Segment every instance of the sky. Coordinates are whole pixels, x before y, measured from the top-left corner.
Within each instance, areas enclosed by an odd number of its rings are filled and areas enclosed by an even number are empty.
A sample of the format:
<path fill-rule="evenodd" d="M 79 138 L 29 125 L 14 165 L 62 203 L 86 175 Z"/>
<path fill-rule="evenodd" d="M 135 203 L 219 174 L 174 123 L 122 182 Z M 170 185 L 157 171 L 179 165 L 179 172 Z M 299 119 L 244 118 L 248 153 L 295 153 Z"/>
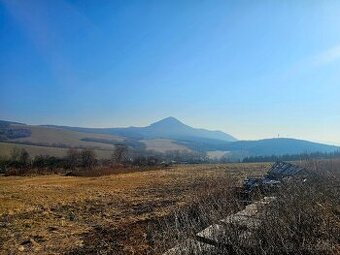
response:
<path fill-rule="evenodd" d="M 50 124 L 95 127 L 145 126 L 162 118 L 173 116 L 191 126 L 224 131 L 240 139 L 256 139 L 278 137 L 291 137 L 340 145 L 340 1 L 306 1 L 256 1 L 174 0 L 98 1 L 80 0 L 76 1 L 56 0 L 0 0 L 0 119 L 10 120 L 33 124 Z"/>

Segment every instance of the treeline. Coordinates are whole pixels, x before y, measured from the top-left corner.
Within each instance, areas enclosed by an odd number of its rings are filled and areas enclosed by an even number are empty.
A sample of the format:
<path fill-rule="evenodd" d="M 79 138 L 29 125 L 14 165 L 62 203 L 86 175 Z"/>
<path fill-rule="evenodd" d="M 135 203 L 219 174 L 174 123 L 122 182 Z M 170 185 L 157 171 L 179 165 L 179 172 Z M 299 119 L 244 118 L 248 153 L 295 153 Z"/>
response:
<path fill-rule="evenodd" d="M 10 139 L 12 139 L 28 137 L 31 135 L 31 131 L 29 129 L 21 128 L 13 128 L 6 126 L 5 127 L 3 123 L 2 127 L 0 124 L 0 141 L 6 141 Z"/>
<path fill-rule="evenodd" d="M 331 159 L 340 158 L 340 151 L 334 151 L 336 152 L 324 153 L 320 152 L 310 153 L 292 154 L 288 154 L 279 156 L 275 155 L 263 156 L 252 156 L 244 158 L 242 162 L 247 163 L 266 162 L 287 161 L 296 161 L 300 160 L 317 159 Z"/>
<path fill-rule="evenodd" d="M 188 164 L 209 162 L 206 153 L 200 152 L 176 151 L 171 151 L 164 153 L 160 153 L 149 151 L 138 151 L 130 149 L 130 147 L 125 144 L 116 144 L 114 151 L 109 159 L 98 159 L 98 158 L 94 150 L 90 148 L 81 149 L 69 148 L 65 157 L 57 157 L 46 155 L 38 155 L 34 157 L 30 156 L 27 150 L 16 147 L 13 148 L 10 153 L 10 157 L 6 159 L 0 159 L 0 173 L 4 173 L 10 175 L 20 175 L 30 173 L 48 173 L 84 171 L 92 170 L 95 171 L 100 168 L 142 167 L 159 166 L 167 166 L 178 163 L 188 163 Z"/>

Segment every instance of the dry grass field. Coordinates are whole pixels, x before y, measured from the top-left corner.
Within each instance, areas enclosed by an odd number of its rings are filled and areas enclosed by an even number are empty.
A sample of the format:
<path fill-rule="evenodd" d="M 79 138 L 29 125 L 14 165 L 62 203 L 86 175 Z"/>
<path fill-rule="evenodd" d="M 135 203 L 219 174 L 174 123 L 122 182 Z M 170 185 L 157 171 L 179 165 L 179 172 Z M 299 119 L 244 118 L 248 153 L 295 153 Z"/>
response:
<path fill-rule="evenodd" d="M 159 152 L 164 153 L 168 151 L 191 151 L 191 150 L 184 146 L 179 144 L 174 143 L 172 140 L 168 139 L 151 139 L 147 140 L 141 140 L 141 142 L 145 144 L 147 150 L 150 150 Z"/>
<path fill-rule="evenodd" d="M 268 165 L 264 164 L 226 164 L 222 165 L 193 165 L 175 166 L 159 170 L 126 173 L 100 177 L 69 177 L 56 175 L 23 177 L 0 177 L 0 254 L 157 254 L 155 247 L 157 240 L 150 240 L 148 233 L 148 225 L 152 222 L 168 216 L 175 208 L 184 207 L 192 202 L 194 197 L 200 197 L 214 189 L 213 185 L 207 190 L 207 183 L 213 181 L 223 181 L 223 188 L 227 189 L 231 186 L 239 185 L 245 176 L 264 173 Z M 107 253 L 99 253 L 99 246 L 102 250 Z"/>
<path fill-rule="evenodd" d="M 68 147 L 74 147 L 78 146 L 85 147 L 96 147 L 102 149 L 107 149 L 112 150 L 113 146 L 110 144 L 108 144 L 97 142 L 82 141 L 82 139 L 87 138 L 91 138 L 104 139 L 117 142 L 122 142 L 123 138 L 115 136 L 102 134 L 97 134 L 77 132 L 58 128 L 47 127 L 37 126 L 23 126 L 31 131 L 31 136 L 22 138 L 12 139 L 13 142 L 29 142 L 35 144 L 44 143 L 44 145 L 61 144 L 65 145 Z M 14 124 L 13 127 L 17 127 Z"/>
<path fill-rule="evenodd" d="M 66 156 L 67 154 L 68 148 L 65 148 L 46 146 L 30 145 L 0 142 L 0 157 L 9 158 L 10 156 L 11 150 L 15 147 L 22 148 L 26 149 L 30 156 L 34 157 L 38 155 L 46 155 L 53 156 L 61 158 Z M 109 150 L 101 149 L 96 149 L 94 150 L 99 160 L 100 159 L 106 159 L 111 158 L 113 151 L 113 149 Z"/>
<path fill-rule="evenodd" d="M 102 134 L 78 132 L 60 128 L 39 126 L 21 125 L 10 125 L 14 128 L 23 128 L 27 129 L 31 132 L 31 136 L 13 139 L 10 139 L 11 144 L 16 144 L 16 146 L 26 148 L 33 155 L 37 155 L 48 152 L 52 156 L 65 156 L 67 149 L 64 147 L 78 147 L 85 148 L 87 147 L 96 148 L 100 158 L 110 158 L 110 154 L 114 148 L 114 143 L 122 143 L 127 138 L 106 134 Z M 140 143 L 145 145 L 146 149 L 163 153 L 167 151 L 171 151 L 175 150 L 182 151 L 192 151 L 184 145 L 177 144 L 173 141 L 169 139 L 147 139 L 145 140 L 140 140 Z M 0 155 L 8 155 L 10 151 L 6 147 L 6 145 L 10 147 L 8 143 L 2 142 L 0 145 Z M 98 139 L 98 141 L 86 141 L 85 139 Z M 100 142 L 100 140 L 108 141 L 112 142 L 112 144 L 105 142 Z"/>

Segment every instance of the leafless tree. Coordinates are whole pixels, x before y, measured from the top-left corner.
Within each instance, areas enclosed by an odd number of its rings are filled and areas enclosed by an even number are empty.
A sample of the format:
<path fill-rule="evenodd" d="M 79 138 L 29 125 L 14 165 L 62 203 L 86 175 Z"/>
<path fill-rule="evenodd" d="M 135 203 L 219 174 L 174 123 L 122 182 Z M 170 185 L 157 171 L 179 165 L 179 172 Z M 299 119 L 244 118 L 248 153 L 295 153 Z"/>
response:
<path fill-rule="evenodd" d="M 115 144 L 115 149 L 112 156 L 112 160 L 116 163 L 122 163 L 126 161 L 127 161 L 128 157 L 128 146 L 124 144 L 117 144 L 116 146 Z"/>
<path fill-rule="evenodd" d="M 74 148 L 70 148 L 67 152 L 67 163 L 69 168 L 71 169 L 75 169 L 78 164 L 80 160 L 80 154 L 78 150 Z"/>
<path fill-rule="evenodd" d="M 81 152 L 81 159 L 83 167 L 89 168 L 93 168 L 97 163 L 96 155 L 94 151 L 91 149 L 83 149 Z"/>
<path fill-rule="evenodd" d="M 28 152 L 24 149 L 21 149 L 19 160 L 19 161 L 22 165 L 27 166 L 29 165 L 30 156 Z"/>

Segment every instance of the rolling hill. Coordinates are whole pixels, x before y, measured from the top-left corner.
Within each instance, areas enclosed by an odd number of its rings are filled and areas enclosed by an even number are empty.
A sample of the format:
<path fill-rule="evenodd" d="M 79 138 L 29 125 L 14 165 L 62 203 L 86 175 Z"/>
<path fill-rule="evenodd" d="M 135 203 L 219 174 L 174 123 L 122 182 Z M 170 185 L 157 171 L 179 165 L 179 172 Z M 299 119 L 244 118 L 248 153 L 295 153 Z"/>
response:
<path fill-rule="evenodd" d="M 204 129 L 193 128 L 181 122 L 173 117 L 168 117 L 152 124 L 146 127 L 139 127 L 117 128 L 84 128 L 78 127 L 56 126 L 47 126 L 50 127 L 54 127 L 61 128 L 74 131 L 87 133 L 108 134 L 118 136 L 126 137 L 134 139 L 158 139 L 189 140 L 205 139 L 218 140 L 228 142 L 236 141 L 237 139 L 230 135 L 220 131 L 212 131 Z"/>
<path fill-rule="evenodd" d="M 151 150 L 159 152 L 173 151 L 176 150 L 215 152 L 220 155 L 224 153 L 237 157 L 292 154 L 319 152 L 331 152 L 340 150 L 340 147 L 301 140 L 284 138 L 276 139 L 267 139 L 252 141 L 245 141 L 239 140 L 228 134 L 218 131 L 213 131 L 191 127 L 172 117 L 169 117 L 145 127 L 111 128 L 91 128 L 60 126 L 51 125 L 35 126 L 14 122 L 0 121 L 0 142 L 2 142 L 2 152 L 14 144 L 31 149 L 34 154 L 39 154 L 39 147 L 43 155 L 46 152 L 53 153 L 56 148 L 62 148 L 64 154 L 67 147 L 74 147 L 81 148 L 90 147 L 100 151 L 102 155 L 110 155 L 114 148 L 115 144 L 126 143 L 132 150 Z M 60 155 L 61 150 L 56 150 L 56 154 Z"/>
<path fill-rule="evenodd" d="M 244 151 L 252 155 L 258 156 L 271 155 L 298 154 L 303 153 L 322 152 L 326 153 L 333 152 L 340 149 L 340 147 L 323 144 L 302 140 L 287 138 L 275 138 L 273 139 L 265 139 L 254 141 L 238 141 L 227 145 L 227 150 L 232 151 Z"/>

